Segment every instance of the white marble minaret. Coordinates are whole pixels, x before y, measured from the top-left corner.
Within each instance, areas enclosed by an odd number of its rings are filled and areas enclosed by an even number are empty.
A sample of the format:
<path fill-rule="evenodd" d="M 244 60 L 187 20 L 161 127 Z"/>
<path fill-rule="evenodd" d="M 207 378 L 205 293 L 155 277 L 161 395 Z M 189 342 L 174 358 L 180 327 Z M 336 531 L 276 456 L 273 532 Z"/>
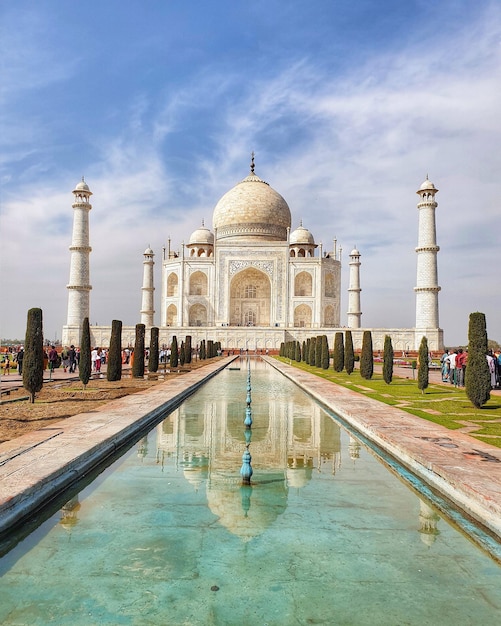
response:
<path fill-rule="evenodd" d="M 360 252 L 355 247 L 349 255 L 350 259 L 349 266 L 350 267 L 349 274 L 348 304 L 347 323 L 348 328 L 352 329 L 357 329 L 361 327 L 361 301 L 360 294 L 361 290 L 360 285 Z"/>
<path fill-rule="evenodd" d="M 90 275 L 89 260 L 91 249 L 89 242 L 89 211 L 93 208 L 89 201 L 92 192 L 82 176 L 82 181 L 77 184 L 73 192 L 75 200 L 72 206 L 74 211 L 73 218 L 73 225 L 72 242 L 69 249 L 71 253 L 69 285 L 67 285 L 68 296 L 67 326 L 80 328 L 84 318 L 89 316 L 90 284 Z"/>
<path fill-rule="evenodd" d="M 141 323 L 148 327 L 154 326 L 154 276 L 153 272 L 154 260 L 154 254 L 151 248 L 149 247 L 144 251 L 143 272 L 142 301 L 141 312 Z"/>
<path fill-rule="evenodd" d="M 419 211 L 418 244 L 415 250 L 417 254 L 417 280 L 415 289 L 416 295 L 416 329 L 439 329 L 439 322 L 438 292 L 442 289 L 438 286 L 437 253 L 440 249 L 436 241 L 436 233 L 435 210 L 437 206 L 434 195 L 439 191 L 427 177 L 416 193 L 421 197 L 417 207 Z"/>

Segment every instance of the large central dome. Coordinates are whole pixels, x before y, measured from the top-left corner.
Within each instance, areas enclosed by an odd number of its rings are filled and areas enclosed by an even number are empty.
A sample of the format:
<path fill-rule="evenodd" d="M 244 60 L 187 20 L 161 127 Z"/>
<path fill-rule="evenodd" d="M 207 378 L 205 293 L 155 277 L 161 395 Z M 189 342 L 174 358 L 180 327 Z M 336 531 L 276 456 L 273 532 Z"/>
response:
<path fill-rule="evenodd" d="M 291 225 L 291 215 L 289 207 L 283 197 L 255 174 L 252 167 L 251 173 L 223 196 L 216 205 L 213 215 L 213 225 L 216 232 L 216 240 L 222 239 L 235 241 L 250 240 L 287 240 L 287 230 Z"/>

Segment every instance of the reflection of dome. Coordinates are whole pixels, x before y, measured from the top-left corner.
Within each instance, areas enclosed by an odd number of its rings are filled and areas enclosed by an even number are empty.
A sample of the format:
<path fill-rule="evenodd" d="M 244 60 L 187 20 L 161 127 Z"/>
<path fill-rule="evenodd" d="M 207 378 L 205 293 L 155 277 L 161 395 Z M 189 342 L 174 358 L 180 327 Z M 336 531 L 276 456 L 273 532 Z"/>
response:
<path fill-rule="evenodd" d="M 313 234 L 308 230 L 301 225 L 291 233 L 290 238 L 290 244 L 302 244 L 313 245 L 315 244 Z"/>
<path fill-rule="evenodd" d="M 212 472 L 210 481 L 207 485 L 207 502 L 212 513 L 219 517 L 219 523 L 232 533 L 246 542 L 259 535 L 272 525 L 278 517 L 286 510 L 288 489 L 286 488 L 283 472 L 262 475 L 262 484 L 250 487 L 242 486 L 240 476 L 232 479 L 226 474 L 219 474 Z"/>
<path fill-rule="evenodd" d="M 203 226 L 196 230 L 190 235 L 189 244 L 210 245 L 214 245 L 214 236 L 212 232 L 207 228 Z"/>
<path fill-rule="evenodd" d="M 250 239 L 287 240 L 287 230 L 291 225 L 291 217 L 290 210 L 284 198 L 264 181 L 252 173 L 225 194 L 219 201 L 214 209 L 213 218 L 214 229 L 217 229 L 217 239 L 229 238 L 233 239 L 242 238 Z"/>
<path fill-rule="evenodd" d="M 303 467 L 293 468 L 287 468 L 287 483 L 289 488 L 303 488 L 311 480 L 312 474 L 312 466 L 304 466 Z"/>

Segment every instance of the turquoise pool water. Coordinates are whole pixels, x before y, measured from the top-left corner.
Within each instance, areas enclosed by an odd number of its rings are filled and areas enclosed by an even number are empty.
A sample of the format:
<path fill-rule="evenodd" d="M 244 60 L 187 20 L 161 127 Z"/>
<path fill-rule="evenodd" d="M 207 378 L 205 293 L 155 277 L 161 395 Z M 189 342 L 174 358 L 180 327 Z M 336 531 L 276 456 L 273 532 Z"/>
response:
<path fill-rule="evenodd" d="M 499 624 L 501 613 L 501 568 L 437 514 L 433 507 L 388 470 L 373 453 L 343 429 L 295 385 L 258 360 L 251 359 L 253 425 L 250 444 L 253 472 L 251 486 L 242 486 L 240 472 L 245 444 L 246 361 L 241 361 L 241 370 L 227 369 L 200 390 L 0 561 L 0 621 L 3 625 L 46 624 L 99 625 L 303 625 L 314 624 L 393 625 Z"/>

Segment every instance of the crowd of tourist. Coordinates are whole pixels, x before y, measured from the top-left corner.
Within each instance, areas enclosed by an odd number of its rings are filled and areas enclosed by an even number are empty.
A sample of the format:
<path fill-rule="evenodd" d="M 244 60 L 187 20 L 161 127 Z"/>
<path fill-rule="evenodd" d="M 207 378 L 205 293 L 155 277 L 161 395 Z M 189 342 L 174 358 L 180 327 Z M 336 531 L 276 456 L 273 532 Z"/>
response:
<path fill-rule="evenodd" d="M 458 387 L 463 387 L 465 382 L 468 354 L 467 350 L 451 348 L 450 350 L 446 349 L 440 359 L 441 363 L 442 381 L 452 384 Z M 501 388 L 501 349 L 496 351 L 490 350 L 486 353 L 486 358 L 488 365 L 491 378 L 491 389 Z"/>

